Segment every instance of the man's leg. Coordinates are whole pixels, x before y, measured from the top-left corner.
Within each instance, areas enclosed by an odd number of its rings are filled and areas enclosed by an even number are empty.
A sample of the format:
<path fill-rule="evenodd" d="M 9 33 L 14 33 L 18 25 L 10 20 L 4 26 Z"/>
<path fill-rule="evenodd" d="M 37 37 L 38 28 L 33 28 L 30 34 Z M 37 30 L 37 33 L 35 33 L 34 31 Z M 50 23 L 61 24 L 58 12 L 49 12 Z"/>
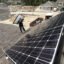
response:
<path fill-rule="evenodd" d="M 19 26 L 21 32 L 22 32 L 22 28 L 23 27 Z"/>
<path fill-rule="evenodd" d="M 24 27 L 22 25 L 23 30 L 25 31 Z"/>

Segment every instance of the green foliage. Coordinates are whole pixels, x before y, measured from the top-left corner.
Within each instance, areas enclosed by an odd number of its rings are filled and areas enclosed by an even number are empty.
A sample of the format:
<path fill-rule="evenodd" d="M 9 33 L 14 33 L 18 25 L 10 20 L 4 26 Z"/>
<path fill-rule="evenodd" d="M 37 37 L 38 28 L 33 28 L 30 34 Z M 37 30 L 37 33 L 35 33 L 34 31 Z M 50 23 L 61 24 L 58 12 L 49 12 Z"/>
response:
<path fill-rule="evenodd" d="M 7 3 L 8 0 L 0 0 L 0 2 Z"/>
<path fill-rule="evenodd" d="M 31 5 L 35 6 L 39 5 L 48 1 L 54 1 L 54 2 L 58 0 L 20 0 L 24 3 L 26 4 L 24 5 Z"/>
<path fill-rule="evenodd" d="M 52 1 L 56 2 L 58 0 L 21 0 L 21 5 L 22 4 L 35 6 L 39 5 L 48 1 Z M 6 2 L 9 0 L 0 0 L 0 2 L 11 4 L 15 4 L 13 3 L 15 2 L 11 3 Z M 20 4 L 20 3 L 16 3 L 19 4 Z"/>
<path fill-rule="evenodd" d="M 6 4 L 10 5 L 13 4 L 11 5 L 15 5 L 15 2 L 9 2 Z"/>
<path fill-rule="evenodd" d="M 58 0 L 50 0 L 48 1 L 52 1 L 56 2 Z"/>

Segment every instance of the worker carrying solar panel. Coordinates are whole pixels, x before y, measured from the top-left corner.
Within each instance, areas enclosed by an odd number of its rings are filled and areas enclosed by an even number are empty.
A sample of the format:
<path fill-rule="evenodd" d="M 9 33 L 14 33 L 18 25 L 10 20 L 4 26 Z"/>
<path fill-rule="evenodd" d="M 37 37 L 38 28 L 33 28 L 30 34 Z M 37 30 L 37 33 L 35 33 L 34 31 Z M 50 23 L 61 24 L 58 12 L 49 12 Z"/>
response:
<path fill-rule="evenodd" d="M 25 31 L 23 24 L 23 20 L 25 20 L 20 18 L 18 22 L 19 26 L 21 32 Z"/>

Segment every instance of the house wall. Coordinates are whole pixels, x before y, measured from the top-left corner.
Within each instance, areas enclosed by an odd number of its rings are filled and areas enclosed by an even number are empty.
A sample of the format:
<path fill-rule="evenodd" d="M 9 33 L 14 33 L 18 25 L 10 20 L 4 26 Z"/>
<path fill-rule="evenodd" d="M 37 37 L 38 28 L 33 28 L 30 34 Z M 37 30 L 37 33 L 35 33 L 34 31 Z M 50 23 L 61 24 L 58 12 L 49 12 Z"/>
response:
<path fill-rule="evenodd" d="M 53 10 L 54 6 L 55 5 L 51 2 L 49 1 L 44 4 L 42 4 L 39 6 L 38 7 L 35 11 L 42 11 L 47 10 L 45 11 L 49 10 Z"/>
<path fill-rule="evenodd" d="M 64 5 L 64 0 L 57 0 L 57 2 L 56 3 L 59 8 L 63 7 Z"/>
<path fill-rule="evenodd" d="M 45 7 L 41 6 L 39 7 L 34 11 L 42 11 L 47 10 L 45 11 L 49 10 L 53 10 L 53 7 Z"/>

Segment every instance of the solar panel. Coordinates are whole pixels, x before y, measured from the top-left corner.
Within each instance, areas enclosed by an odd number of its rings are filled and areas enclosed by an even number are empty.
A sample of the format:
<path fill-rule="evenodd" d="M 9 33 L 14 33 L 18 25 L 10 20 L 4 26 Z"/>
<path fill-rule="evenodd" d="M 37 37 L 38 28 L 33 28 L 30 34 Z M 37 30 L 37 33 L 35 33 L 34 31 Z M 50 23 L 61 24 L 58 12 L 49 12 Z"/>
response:
<path fill-rule="evenodd" d="M 23 19 L 24 19 L 22 15 L 20 13 L 16 18 L 13 23 L 16 24 L 18 24 L 18 22 L 20 18 Z"/>
<path fill-rule="evenodd" d="M 63 24 L 63 20 L 61 21 L 57 21 L 57 25 L 56 23 L 55 27 L 50 27 L 52 28 L 47 29 L 43 32 L 41 31 L 36 37 L 36 35 L 29 37 L 27 37 L 27 39 L 25 41 L 21 40 L 16 44 L 6 51 L 6 54 L 12 59 L 14 63 L 19 64 L 53 64 L 55 57 L 58 47 L 61 36 L 63 31 L 64 25 Z M 64 17 L 60 18 L 63 19 L 63 18 Z M 62 14 L 61 16 L 63 16 Z"/>

